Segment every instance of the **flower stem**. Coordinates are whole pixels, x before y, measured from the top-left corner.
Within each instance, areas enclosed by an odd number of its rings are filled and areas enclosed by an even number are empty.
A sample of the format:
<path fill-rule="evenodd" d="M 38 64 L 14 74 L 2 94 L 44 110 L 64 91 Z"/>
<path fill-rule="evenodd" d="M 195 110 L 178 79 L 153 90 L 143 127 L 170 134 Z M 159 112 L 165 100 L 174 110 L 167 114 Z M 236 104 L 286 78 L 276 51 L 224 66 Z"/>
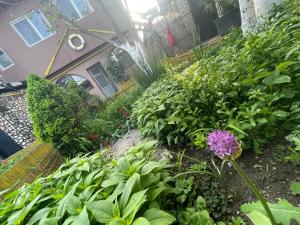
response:
<path fill-rule="evenodd" d="M 264 197 L 263 196 L 252 181 L 251 180 L 245 173 L 241 167 L 238 164 L 235 160 L 230 160 L 230 161 L 235 169 L 244 180 L 247 184 L 252 190 L 260 201 L 264 208 L 272 224 L 273 225 L 277 225 L 277 224 L 271 211 Z"/>

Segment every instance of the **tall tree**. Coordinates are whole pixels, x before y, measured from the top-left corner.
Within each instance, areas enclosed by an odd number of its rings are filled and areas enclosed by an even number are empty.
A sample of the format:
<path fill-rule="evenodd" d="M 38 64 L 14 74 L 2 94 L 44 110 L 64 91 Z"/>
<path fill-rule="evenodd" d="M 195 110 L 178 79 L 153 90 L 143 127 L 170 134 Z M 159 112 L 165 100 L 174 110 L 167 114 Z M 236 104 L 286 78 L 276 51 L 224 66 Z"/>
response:
<path fill-rule="evenodd" d="M 274 4 L 279 4 L 283 1 L 281 0 L 239 0 L 240 9 L 242 22 L 242 26 L 243 36 L 247 35 L 247 33 L 251 32 L 255 32 L 255 30 L 256 26 L 263 22 L 264 17 L 266 17 L 268 13 L 268 11 L 272 8 Z"/>

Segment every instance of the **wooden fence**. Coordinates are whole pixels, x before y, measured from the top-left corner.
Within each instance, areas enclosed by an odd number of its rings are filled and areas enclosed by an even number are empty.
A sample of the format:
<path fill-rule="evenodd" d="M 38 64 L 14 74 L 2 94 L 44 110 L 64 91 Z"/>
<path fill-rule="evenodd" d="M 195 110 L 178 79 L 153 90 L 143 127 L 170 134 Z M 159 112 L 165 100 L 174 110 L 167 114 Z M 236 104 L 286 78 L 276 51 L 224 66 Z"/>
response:
<path fill-rule="evenodd" d="M 29 146 L 22 150 L 20 150 L 25 152 L 21 159 L 16 162 L 9 170 L 1 174 L 0 175 L 0 191 L 13 187 L 18 187 L 25 183 L 30 183 L 40 176 L 46 176 L 57 169 L 64 161 L 64 158 L 54 149 L 53 149 L 52 145 L 43 143 L 36 141 Z M 10 158 L 7 159 L 10 160 Z"/>

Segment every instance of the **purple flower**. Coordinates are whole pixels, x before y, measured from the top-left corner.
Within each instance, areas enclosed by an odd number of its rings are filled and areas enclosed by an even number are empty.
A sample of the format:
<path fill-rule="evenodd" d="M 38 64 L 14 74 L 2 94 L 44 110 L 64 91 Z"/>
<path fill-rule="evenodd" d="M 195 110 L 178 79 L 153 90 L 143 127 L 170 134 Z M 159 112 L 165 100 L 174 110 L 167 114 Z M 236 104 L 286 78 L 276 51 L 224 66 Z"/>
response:
<path fill-rule="evenodd" d="M 227 131 L 217 130 L 210 133 L 209 133 L 207 141 L 209 147 L 212 152 L 216 155 L 222 159 L 232 156 L 239 151 L 240 148 L 236 137 L 232 134 Z"/>

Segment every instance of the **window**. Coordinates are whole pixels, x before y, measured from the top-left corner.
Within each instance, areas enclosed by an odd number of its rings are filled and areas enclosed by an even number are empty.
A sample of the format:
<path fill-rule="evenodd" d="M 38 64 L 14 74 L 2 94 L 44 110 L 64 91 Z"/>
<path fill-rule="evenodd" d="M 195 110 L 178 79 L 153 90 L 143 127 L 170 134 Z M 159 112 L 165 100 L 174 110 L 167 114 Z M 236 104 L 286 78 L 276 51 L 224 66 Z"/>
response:
<path fill-rule="evenodd" d="M 0 67 L 3 71 L 9 68 L 14 65 L 14 63 L 5 52 L 1 49 L 0 50 Z"/>
<path fill-rule="evenodd" d="M 64 75 L 56 81 L 57 84 L 65 88 L 67 88 L 69 84 L 69 82 L 73 81 L 78 85 L 88 90 L 89 90 L 93 89 L 93 85 L 85 78 L 81 76 L 77 75 Z"/>
<path fill-rule="evenodd" d="M 55 0 L 54 2 L 58 8 L 64 16 L 71 20 L 78 20 L 86 16 L 91 13 L 92 13 L 93 10 L 88 0 Z"/>
<path fill-rule="evenodd" d="M 31 47 L 36 44 L 43 40 L 44 40 L 53 35 L 54 33 L 50 25 L 43 14 L 40 10 L 34 10 L 26 15 L 11 22 L 11 24 L 13 27 L 29 47 Z"/>
<path fill-rule="evenodd" d="M 117 90 L 113 84 L 109 79 L 105 71 L 100 62 L 99 62 L 88 68 L 88 70 L 89 72 L 99 85 L 104 93 L 106 97 L 111 97 L 115 94 Z"/>

